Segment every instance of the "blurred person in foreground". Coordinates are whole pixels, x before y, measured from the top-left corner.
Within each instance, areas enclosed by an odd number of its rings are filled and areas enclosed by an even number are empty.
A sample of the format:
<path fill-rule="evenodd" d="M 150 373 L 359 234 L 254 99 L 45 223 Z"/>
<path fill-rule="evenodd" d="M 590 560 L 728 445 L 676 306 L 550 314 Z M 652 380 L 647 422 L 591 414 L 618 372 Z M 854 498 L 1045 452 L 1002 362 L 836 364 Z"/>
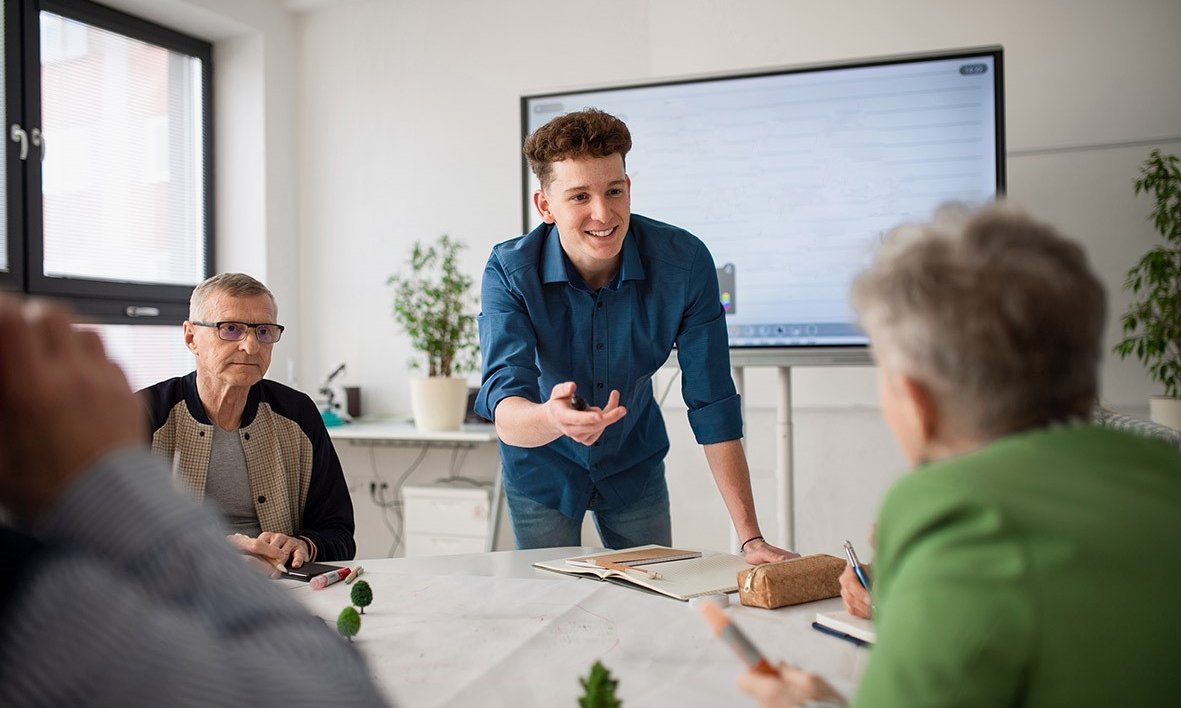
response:
<path fill-rule="evenodd" d="M 186 706 L 383 705 L 364 664 L 354 650 L 286 592 L 246 566 L 226 543 L 216 515 L 174 491 L 167 466 L 143 445 L 143 409 L 94 333 L 75 330 L 66 312 L 41 303 L 25 304 L 14 296 L 0 295 L 0 503 L 15 521 L 0 530 L 0 705 L 29 706 L 168 704 Z"/>
<path fill-rule="evenodd" d="M 877 524 L 873 587 L 876 641 L 853 703 L 859 706 L 978 706 L 1161 705 L 1176 701 L 1173 680 L 1181 616 L 1169 599 L 1181 581 L 1181 455 L 1164 443 L 1087 423 L 1097 393 L 1106 295 L 1081 249 L 1047 226 L 999 205 L 974 212 L 946 206 L 929 225 L 901 227 L 892 233 L 870 269 L 854 281 L 853 302 L 874 349 L 883 415 L 907 458 L 917 467 L 888 491 Z M 738 685 L 764 706 L 845 705 L 823 678 L 783 663 L 777 677 L 744 674 Z"/>

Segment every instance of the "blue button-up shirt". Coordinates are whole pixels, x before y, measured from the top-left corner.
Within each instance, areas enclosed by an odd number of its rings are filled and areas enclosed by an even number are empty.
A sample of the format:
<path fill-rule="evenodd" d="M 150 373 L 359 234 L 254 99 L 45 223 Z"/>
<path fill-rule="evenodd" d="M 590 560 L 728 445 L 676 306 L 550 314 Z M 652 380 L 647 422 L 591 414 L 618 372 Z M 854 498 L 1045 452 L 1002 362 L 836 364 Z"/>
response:
<path fill-rule="evenodd" d="M 483 361 L 482 387 L 476 399 L 475 412 L 492 421 L 498 402 L 513 395 L 541 404 L 558 382 L 573 381 L 579 394 L 593 406 L 605 406 L 611 391 L 617 389 L 628 415 L 605 430 L 595 445 L 586 446 L 564 436 L 538 449 L 501 445 L 504 481 L 511 490 L 577 519 L 582 517 L 596 488 L 608 504 L 619 507 L 638 497 L 652 476 L 659 474 L 669 443 L 662 415 L 653 395 L 652 375 L 664 364 L 676 344 L 689 423 L 700 445 L 742 438 L 741 408 L 729 367 L 728 337 L 714 260 L 701 240 L 682 229 L 634 214 L 622 248 L 622 265 L 613 281 L 596 292 L 586 285 L 562 250 L 556 225 L 543 224 L 528 234 L 493 247 L 482 283 L 482 311 L 478 318 Z"/>

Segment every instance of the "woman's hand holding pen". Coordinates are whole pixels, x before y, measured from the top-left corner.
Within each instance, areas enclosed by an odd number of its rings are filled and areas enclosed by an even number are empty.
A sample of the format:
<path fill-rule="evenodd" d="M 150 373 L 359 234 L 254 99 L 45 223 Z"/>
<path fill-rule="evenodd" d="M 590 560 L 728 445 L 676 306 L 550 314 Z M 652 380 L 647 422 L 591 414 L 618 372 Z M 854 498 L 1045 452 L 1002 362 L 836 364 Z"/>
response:
<path fill-rule="evenodd" d="M 847 565 L 839 578 L 842 599 L 846 611 L 855 616 L 868 619 L 872 614 L 870 591 L 864 588 L 851 565 Z"/>
<path fill-rule="evenodd" d="M 844 704 L 843 697 L 822 678 L 815 674 L 809 673 L 785 662 L 780 662 L 777 667 L 778 675 L 771 676 L 751 670 L 742 675 L 738 681 L 739 689 L 754 698 L 761 708 L 786 708 L 803 704 L 809 700 L 830 701 L 840 705 Z"/>
<path fill-rule="evenodd" d="M 848 562 L 846 569 L 839 578 L 843 602 L 847 612 L 857 617 L 869 619 L 872 613 L 871 582 L 869 567 L 861 563 L 850 541 L 845 539 L 844 547 Z M 876 531 L 876 524 L 870 536 L 870 543 L 873 544 Z"/>
<path fill-rule="evenodd" d="M 605 407 L 587 407 L 583 410 L 579 410 L 571 403 L 576 391 L 576 385 L 572 382 L 563 382 L 552 388 L 551 397 L 546 403 L 551 423 L 558 433 L 587 446 L 593 445 L 600 437 L 605 428 L 617 422 L 626 415 L 627 410 L 619 404 L 619 392 L 613 389 Z"/>

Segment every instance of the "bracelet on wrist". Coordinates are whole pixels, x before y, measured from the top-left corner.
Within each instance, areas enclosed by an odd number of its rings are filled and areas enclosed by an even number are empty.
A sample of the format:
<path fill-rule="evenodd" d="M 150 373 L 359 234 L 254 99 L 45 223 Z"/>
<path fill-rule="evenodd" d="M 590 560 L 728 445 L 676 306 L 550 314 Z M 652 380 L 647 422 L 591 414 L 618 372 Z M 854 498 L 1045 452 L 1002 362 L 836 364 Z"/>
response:
<path fill-rule="evenodd" d="M 758 540 L 766 540 L 762 535 L 758 535 L 748 539 L 741 544 L 740 549 L 740 553 L 745 553 L 745 549 L 746 545 L 753 541 Z"/>

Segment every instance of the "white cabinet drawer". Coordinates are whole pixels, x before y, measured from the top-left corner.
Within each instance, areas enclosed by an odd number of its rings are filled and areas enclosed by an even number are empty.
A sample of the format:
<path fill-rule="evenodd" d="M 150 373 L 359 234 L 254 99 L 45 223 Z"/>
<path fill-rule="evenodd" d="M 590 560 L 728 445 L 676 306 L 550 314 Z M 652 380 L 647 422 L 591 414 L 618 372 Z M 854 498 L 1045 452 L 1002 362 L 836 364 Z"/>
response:
<path fill-rule="evenodd" d="M 405 540 L 406 557 L 412 557 L 475 553 L 485 552 L 485 536 L 455 536 L 420 533 L 407 533 Z"/>
<path fill-rule="evenodd" d="M 406 487 L 402 490 L 405 516 L 404 529 L 407 536 L 418 533 L 469 536 L 479 536 L 481 545 L 488 531 L 489 509 L 489 492 L 485 489 L 434 487 Z M 475 550 L 484 550 L 482 546 Z"/>

